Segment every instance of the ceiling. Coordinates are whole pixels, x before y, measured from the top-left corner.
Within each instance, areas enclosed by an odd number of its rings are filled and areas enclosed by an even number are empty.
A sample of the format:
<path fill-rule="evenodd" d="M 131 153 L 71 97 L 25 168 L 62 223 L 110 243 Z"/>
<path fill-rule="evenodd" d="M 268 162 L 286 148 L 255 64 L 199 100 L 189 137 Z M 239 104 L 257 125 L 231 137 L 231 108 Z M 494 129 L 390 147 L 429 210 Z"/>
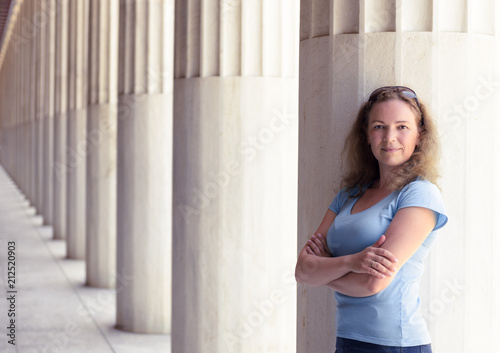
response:
<path fill-rule="evenodd" d="M 4 55 L 6 49 L 1 47 L 4 46 L 5 42 L 4 38 L 6 27 L 11 5 L 15 0 L 0 0 L 0 67 L 3 60 L 2 59 Z"/>
<path fill-rule="evenodd" d="M 9 12 L 10 7 L 12 0 L 0 0 L 0 38 L 2 38 L 6 23 Z"/>

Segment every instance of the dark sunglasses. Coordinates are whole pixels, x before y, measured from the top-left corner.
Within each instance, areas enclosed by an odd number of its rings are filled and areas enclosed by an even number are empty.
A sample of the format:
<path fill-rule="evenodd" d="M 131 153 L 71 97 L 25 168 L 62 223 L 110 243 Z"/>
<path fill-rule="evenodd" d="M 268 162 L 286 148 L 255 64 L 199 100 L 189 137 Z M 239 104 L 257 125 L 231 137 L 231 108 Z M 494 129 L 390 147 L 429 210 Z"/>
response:
<path fill-rule="evenodd" d="M 423 113 L 418 100 L 416 93 L 411 89 L 407 87 L 403 86 L 384 86 L 373 91 L 369 97 L 369 101 L 372 102 L 376 101 L 379 94 L 385 91 L 390 91 L 388 90 L 396 91 L 404 95 L 406 98 L 415 100 L 420 112 L 421 118 L 421 123 L 422 127 L 424 124 L 424 120 Z"/>

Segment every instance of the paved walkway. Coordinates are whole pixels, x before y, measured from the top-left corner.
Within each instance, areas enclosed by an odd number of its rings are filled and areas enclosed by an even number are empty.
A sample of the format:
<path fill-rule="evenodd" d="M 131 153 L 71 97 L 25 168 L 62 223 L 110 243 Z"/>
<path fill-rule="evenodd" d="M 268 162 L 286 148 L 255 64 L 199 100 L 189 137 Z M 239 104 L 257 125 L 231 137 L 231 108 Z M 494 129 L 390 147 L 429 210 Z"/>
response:
<path fill-rule="evenodd" d="M 0 166 L 0 298 L 6 298 L 0 301 L 0 352 L 41 353 L 110 353 L 143 353 L 170 352 L 170 335 L 148 335 L 127 333 L 114 329 L 115 317 L 115 292 L 111 290 L 84 287 L 85 265 L 83 261 L 65 259 L 65 241 L 52 239 L 52 227 L 42 226 L 42 220 Z M 15 278 L 12 264 L 15 256 Z M 9 246 L 12 251 L 9 255 Z"/>

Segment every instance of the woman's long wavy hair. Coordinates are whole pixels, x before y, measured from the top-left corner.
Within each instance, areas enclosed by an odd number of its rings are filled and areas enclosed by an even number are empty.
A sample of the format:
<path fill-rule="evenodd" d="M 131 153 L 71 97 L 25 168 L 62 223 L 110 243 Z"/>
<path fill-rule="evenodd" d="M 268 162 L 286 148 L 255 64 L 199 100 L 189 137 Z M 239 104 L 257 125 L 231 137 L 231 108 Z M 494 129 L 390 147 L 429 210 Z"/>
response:
<path fill-rule="evenodd" d="M 420 177 L 428 180 L 436 184 L 439 177 L 438 166 L 440 150 L 437 131 L 434 122 L 423 104 L 419 100 L 420 110 L 415 99 L 409 99 L 396 89 L 391 89 L 380 92 L 375 99 L 367 102 L 362 105 L 347 137 L 343 150 L 343 166 L 344 174 L 341 186 L 350 190 L 358 188 L 360 194 L 363 187 L 379 179 L 379 165 L 371 150 L 371 146 L 367 143 L 368 137 L 367 131 L 370 112 L 374 104 L 386 101 L 397 99 L 404 101 L 411 107 L 414 112 L 419 130 L 419 143 L 409 160 L 395 170 L 392 178 L 388 186 L 391 190 L 400 190 L 409 183 Z"/>

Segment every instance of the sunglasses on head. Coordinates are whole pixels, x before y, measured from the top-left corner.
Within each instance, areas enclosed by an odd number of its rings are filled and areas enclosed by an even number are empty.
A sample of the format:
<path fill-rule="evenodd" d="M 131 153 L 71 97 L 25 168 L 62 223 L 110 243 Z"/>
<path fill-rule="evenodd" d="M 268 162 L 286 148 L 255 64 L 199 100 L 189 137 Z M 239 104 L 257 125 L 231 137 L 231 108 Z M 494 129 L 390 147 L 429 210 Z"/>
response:
<path fill-rule="evenodd" d="M 369 97 L 369 101 L 372 102 L 376 101 L 380 93 L 387 91 L 394 91 L 398 92 L 402 94 L 407 98 L 410 99 L 414 99 L 420 112 L 421 118 L 421 123 L 422 127 L 424 124 L 424 120 L 423 113 L 418 100 L 416 93 L 411 89 L 407 87 L 403 86 L 384 86 L 373 91 Z"/>

